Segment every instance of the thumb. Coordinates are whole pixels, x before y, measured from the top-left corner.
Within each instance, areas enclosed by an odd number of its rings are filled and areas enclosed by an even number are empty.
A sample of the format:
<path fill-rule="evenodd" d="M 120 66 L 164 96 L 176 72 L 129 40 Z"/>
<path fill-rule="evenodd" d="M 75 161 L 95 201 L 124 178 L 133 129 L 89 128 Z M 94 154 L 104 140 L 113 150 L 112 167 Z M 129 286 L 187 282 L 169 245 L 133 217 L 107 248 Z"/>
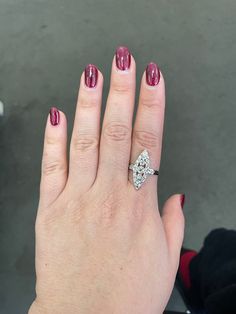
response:
<path fill-rule="evenodd" d="M 166 235 L 169 251 L 170 257 L 175 268 L 178 268 L 180 253 L 184 235 L 184 217 L 182 209 L 184 204 L 185 198 L 185 194 L 177 194 L 171 196 L 165 203 L 163 209 L 162 216 L 162 220 L 164 228 Z"/>

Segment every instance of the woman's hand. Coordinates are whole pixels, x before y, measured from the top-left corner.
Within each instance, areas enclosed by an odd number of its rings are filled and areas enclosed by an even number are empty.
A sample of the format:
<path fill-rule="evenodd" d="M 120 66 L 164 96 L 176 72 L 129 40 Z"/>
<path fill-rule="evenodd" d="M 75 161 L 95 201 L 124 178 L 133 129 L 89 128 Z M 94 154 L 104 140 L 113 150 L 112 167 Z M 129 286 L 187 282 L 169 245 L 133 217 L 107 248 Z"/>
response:
<path fill-rule="evenodd" d="M 132 171 L 128 169 L 129 163 L 134 161 L 144 149 L 148 150 L 150 158 L 150 166 L 155 169 L 159 168 L 160 163 L 165 100 L 164 79 L 156 65 L 150 62 L 142 77 L 137 115 L 133 129 L 132 123 L 135 95 L 135 60 L 126 47 L 119 47 L 113 59 L 110 87 L 102 129 L 100 134 L 100 118 L 103 82 L 103 75 L 94 65 L 88 65 L 81 77 L 78 100 L 70 149 L 69 162 L 66 155 L 67 125 L 65 114 L 53 107 L 48 117 L 45 134 L 39 207 L 36 222 L 36 271 L 37 275 L 36 298 L 28 313 L 78 314 L 133 314 L 162 313 L 166 305 L 172 290 L 178 265 L 179 255 L 183 237 L 184 221 L 181 207 L 185 196 L 178 194 L 173 196 L 165 203 L 162 218 L 159 213 L 157 197 L 157 175 L 150 175 L 138 191 L 132 184 Z"/>

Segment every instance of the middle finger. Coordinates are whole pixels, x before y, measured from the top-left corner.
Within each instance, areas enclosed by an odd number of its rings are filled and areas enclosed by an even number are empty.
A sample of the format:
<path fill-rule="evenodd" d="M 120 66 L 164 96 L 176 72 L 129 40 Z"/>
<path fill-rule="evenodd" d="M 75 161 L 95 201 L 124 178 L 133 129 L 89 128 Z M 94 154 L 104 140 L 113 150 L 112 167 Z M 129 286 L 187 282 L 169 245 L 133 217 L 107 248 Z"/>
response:
<path fill-rule="evenodd" d="M 121 181 L 127 182 L 128 176 L 128 165 L 130 156 L 133 112 L 135 97 L 135 91 L 136 67 L 134 59 L 126 47 L 118 47 L 113 59 L 112 66 L 110 88 L 104 117 L 100 143 L 99 163 L 97 176 L 104 182 L 104 179 L 109 182 L 114 179 L 121 179 Z"/>

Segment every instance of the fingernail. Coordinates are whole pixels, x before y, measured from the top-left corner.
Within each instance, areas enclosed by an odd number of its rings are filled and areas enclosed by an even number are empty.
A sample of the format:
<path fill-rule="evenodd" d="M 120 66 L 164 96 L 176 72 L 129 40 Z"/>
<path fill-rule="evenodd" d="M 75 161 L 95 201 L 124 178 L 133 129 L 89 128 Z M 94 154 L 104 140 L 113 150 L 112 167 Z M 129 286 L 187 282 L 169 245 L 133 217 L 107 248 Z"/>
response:
<path fill-rule="evenodd" d="M 146 68 L 146 81 L 148 85 L 153 86 L 157 85 L 159 83 L 160 79 L 160 71 L 158 67 L 155 63 L 152 62 L 148 64 Z"/>
<path fill-rule="evenodd" d="M 85 84 L 90 88 L 95 87 L 97 83 L 98 75 L 98 70 L 96 66 L 92 64 L 88 64 L 85 69 L 84 71 L 85 73 Z"/>
<path fill-rule="evenodd" d="M 59 110 L 55 107 L 52 107 L 50 110 L 50 121 L 53 126 L 55 126 L 59 124 L 60 120 L 60 114 Z"/>
<path fill-rule="evenodd" d="M 183 209 L 185 201 L 185 194 L 181 194 L 180 197 L 180 201 L 182 209 Z"/>
<path fill-rule="evenodd" d="M 131 59 L 131 55 L 128 48 L 123 46 L 121 46 L 116 49 L 116 65 L 118 69 L 122 70 L 126 70 L 130 68 Z"/>

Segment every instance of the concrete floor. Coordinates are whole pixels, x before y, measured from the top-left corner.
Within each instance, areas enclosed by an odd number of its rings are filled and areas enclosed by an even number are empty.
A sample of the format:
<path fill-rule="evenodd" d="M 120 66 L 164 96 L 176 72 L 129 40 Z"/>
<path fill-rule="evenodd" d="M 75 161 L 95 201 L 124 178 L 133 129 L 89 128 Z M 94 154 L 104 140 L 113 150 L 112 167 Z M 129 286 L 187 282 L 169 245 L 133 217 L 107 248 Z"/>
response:
<path fill-rule="evenodd" d="M 0 100 L 5 104 L 5 115 L 0 118 L 0 176 L 1 192 L 0 199 L 0 244 L 1 248 L 0 269 L 0 313 L 18 314 L 25 313 L 34 296 L 34 223 L 37 206 L 42 144 L 45 121 L 50 106 L 55 105 L 65 111 L 72 124 L 80 74 L 87 63 L 95 63 L 105 75 L 104 101 L 108 90 L 111 61 L 117 45 L 128 45 L 137 62 L 137 77 L 139 85 L 142 72 L 149 61 L 156 61 L 160 66 L 166 78 L 167 102 L 164 143 L 159 190 L 161 204 L 171 193 L 186 192 L 186 205 L 184 210 L 186 218 L 185 246 L 199 248 L 205 235 L 213 228 L 221 226 L 232 228 L 236 227 L 235 194 L 236 178 L 236 125 L 235 121 L 236 113 L 236 22 L 235 18 L 236 0 L 207 0 L 203 1 L 185 0 L 119 0 L 54 1 L 40 0 L 0 0 Z M 170 308 L 175 309 L 182 307 L 181 302 L 175 292 L 170 302 Z"/>

